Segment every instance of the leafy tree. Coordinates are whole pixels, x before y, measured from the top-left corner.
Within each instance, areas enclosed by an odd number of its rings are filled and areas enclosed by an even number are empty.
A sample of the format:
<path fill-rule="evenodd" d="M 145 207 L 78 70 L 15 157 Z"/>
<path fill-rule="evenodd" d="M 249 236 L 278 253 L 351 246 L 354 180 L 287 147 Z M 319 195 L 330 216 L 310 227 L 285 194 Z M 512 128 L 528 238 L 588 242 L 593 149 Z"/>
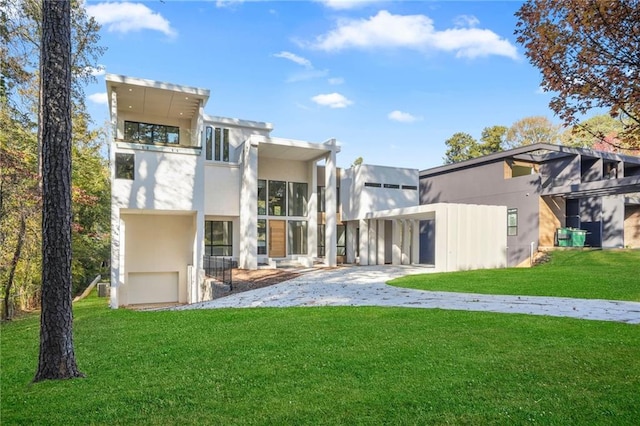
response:
<path fill-rule="evenodd" d="M 73 322 L 71 288 L 71 149 L 72 144 L 71 103 L 71 22 L 70 3 L 66 1 L 44 0 L 42 6 L 41 81 L 41 110 L 42 168 L 43 191 L 42 294 L 40 332 L 40 352 L 38 366 L 34 381 L 71 378 L 82 376 L 76 365 L 72 328 Z"/>
<path fill-rule="evenodd" d="M 623 126 L 619 121 L 607 114 L 601 114 L 592 117 L 573 126 L 565 131 L 562 136 L 563 145 L 584 148 L 589 148 L 596 149 L 600 146 L 604 150 L 614 150 L 613 146 L 605 147 L 601 145 L 608 145 L 604 140 L 616 139 L 619 133 L 623 130 Z M 616 141 L 616 145 L 624 143 L 621 141 Z"/>
<path fill-rule="evenodd" d="M 448 148 L 445 154 L 444 160 L 445 164 L 450 164 L 470 159 L 479 156 L 478 146 L 478 142 L 469 134 L 462 132 L 457 132 L 444 142 Z"/>
<path fill-rule="evenodd" d="M 531 117 L 526 117 L 515 122 L 508 130 L 505 137 L 505 145 L 509 148 L 514 148 L 538 143 L 557 144 L 560 140 L 559 127 L 555 125 L 545 117 L 541 116 L 533 116 Z"/>
<path fill-rule="evenodd" d="M 352 164 L 351 167 L 354 167 L 359 165 L 363 163 L 363 157 L 360 156 L 355 159 Z"/>
<path fill-rule="evenodd" d="M 496 125 L 484 128 L 481 135 L 480 143 L 478 147 L 479 155 L 485 155 L 502 151 L 504 148 L 505 138 L 508 128 L 504 126 Z"/>
<path fill-rule="evenodd" d="M 631 147 L 640 147 L 640 68 L 639 40 L 640 0 L 611 1 L 607 0 L 529 0 L 515 13 L 519 20 L 515 31 L 518 42 L 524 45 L 526 55 L 534 66 L 541 70 L 543 77 L 542 86 L 544 90 L 556 93 L 549 105 L 564 121 L 566 125 L 576 124 L 578 116 L 589 112 L 594 108 L 608 108 L 612 116 L 620 116 L 624 129 L 619 135 Z"/>

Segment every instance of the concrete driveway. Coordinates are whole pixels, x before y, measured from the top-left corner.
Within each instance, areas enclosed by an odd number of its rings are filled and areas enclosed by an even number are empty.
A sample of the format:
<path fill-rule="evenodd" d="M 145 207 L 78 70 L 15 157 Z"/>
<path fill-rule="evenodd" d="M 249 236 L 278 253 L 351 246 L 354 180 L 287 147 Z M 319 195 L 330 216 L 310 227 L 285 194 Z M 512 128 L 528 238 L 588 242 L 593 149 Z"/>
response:
<path fill-rule="evenodd" d="M 425 291 L 392 287 L 385 284 L 390 279 L 406 275 L 434 272 L 432 268 L 419 266 L 386 266 L 348 266 L 329 269 L 320 268 L 311 270 L 294 279 L 271 286 L 228 296 L 223 298 L 179 307 L 174 309 L 254 308 L 264 307 L 361 306 L 379 306 L 497 312 L 502 313 L 514 313 L 621 322 L 640 325 L 640 302 L 612 301 L 606 300 L 529 296 L 511 296 Z"/>

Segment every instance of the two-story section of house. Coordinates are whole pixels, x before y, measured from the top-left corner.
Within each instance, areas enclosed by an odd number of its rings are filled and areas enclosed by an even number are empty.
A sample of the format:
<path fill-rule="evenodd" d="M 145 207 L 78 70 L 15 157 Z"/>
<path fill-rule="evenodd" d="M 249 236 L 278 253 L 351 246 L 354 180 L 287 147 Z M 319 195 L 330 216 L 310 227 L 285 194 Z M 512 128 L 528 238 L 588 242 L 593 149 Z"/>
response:
<path fill-rule="evenodd" d="M 324 221 L 331 232 L 324 232 L 324 262 L 332 267 L 337 263 L 336 231 L 337 183 L 336 156 L 340 148 L 332 138 L 323 144 L 271 137 L 272 124 L 210 116 L 203 111 L 209 97 L 209 90 L 110 74 L 106 78 L 111 117 L 112 137 L 110 153 L 112 168 L 112 265 L 111 290 L 112 306 L 146 303 L 191 303 L 202 299 L 202 260 L 204 255 L 219 255 L 233 257 L 241 268 L 254 269 L 271 258 L 290 258 L 309 266 L 317 256 L 318 239 L 317 188 L 323 187 Z M 318 162 L 323 162 L 322 182 L 318 183 Z"/>
<path fill-rule="evenodd" d="M 586 231 L 586 246 L 607 248 L 626 247 L 640 247 L 640 157 L 546 144 L 537 144 L 521 147 L 457 163 L 420 171 L 421 205 L 440 202 L 451 203 L 503 205 L 507 207 L 508 258 L 510 267 L 529 262 L 531 253 L 539 247 L 552 247 L 556 241 L 557 228 L 570 227 Z M 429 259 L 433 250 L 428 237 L 421 247 L 423 258 Z M 423 222 L 422 236 L 433 234 L 432 224 Z"/>

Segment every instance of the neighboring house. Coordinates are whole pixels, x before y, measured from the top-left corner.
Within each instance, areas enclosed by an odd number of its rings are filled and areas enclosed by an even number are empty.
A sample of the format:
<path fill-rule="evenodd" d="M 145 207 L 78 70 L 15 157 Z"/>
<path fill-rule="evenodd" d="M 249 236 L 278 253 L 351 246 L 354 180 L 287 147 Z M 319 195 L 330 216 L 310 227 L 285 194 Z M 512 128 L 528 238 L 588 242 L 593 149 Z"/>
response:
<path fill-rule="evenodd" d="M 378 264 L 418 264 L 420 249 L 419 225 L 421 220 L 430 219 L 438 232 L 431 243 L 437 253 L 432 263 L 438 271 L 506 266 L 506 208 L 502 206 L 461 206 L 450 204 L 419 205 L 418 170 L 366 165 L 341 170 L 336 167 L 336 156 L 341 149 L 334 139 L 316 143 L 273 137 L 270 123 L 210 116 L 203 111 L 211 93 L 205 89 L 110 74 L 106 78 L 111 121 L 110 155 L 112 188 L 111 307 L 144 303 L 193 303 L 207 298 L 203 267 L 204 256 L 224 256 L 234 259 L 241 269 L 255 269 L 262 265 L 274 266 L 283 261 L 309 266 L 319 262 L 331 267 L 339 263 Z"/>
<path fill-rule="evenodd" d="M 586 246 L 607 248 L 640 247 L 640 157 L 546 144 L 534 144 L 457 163 L 420 171 L 420 204 L 461 203 L 503 205 L 508 208 L 508 265 L 513 266 L 529 262 L 531 251 L 543 247 L 554 246 L 556 230 L 565 226 L 586 230 Z M 433 225 L 429 222 L 422 222 L 421 260 L 428 262 L 433 255 Z"/>

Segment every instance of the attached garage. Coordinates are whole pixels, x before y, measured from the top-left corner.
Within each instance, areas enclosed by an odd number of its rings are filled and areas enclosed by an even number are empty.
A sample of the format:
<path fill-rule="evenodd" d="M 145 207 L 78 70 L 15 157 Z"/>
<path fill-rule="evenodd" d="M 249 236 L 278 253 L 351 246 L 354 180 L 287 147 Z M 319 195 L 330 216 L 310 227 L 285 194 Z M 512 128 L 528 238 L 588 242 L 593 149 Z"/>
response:
<path fill-rule="evenodd" d="M 193 264 L 193 252 L 196 235 L 195 214 L 176 214 L 172 212 L 163 214 L 151 214 L 125 213 L 121 214 L 121 233 L 124 237 L 124 269 L 124 282 L 118 293 L 118 306 L 140 304 L 167 303 L 188 303 L 188 273 L 189 265 Z"/>

